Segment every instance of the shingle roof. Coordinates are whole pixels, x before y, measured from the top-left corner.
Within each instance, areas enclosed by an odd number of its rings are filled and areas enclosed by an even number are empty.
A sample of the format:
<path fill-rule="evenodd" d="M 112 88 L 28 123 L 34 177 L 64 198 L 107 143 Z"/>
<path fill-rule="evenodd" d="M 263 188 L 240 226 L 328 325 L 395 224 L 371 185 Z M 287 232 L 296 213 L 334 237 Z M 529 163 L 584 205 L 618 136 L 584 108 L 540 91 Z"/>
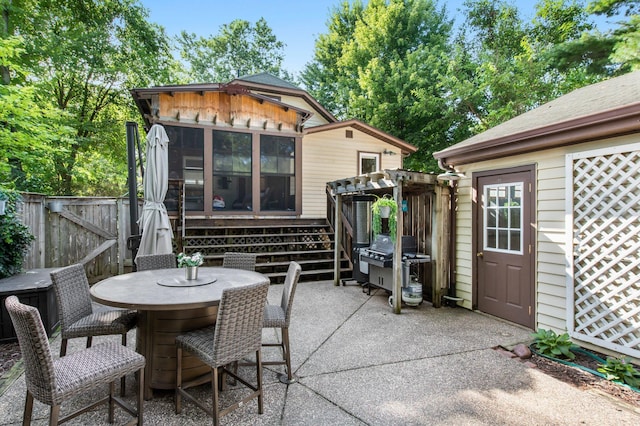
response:
<path fill-rule="evenodd" d="M 605 116 L 609 119 L 616 116 L 618 110 L 627 114 L 630 106 L 640 106 L 640 70 L 575 90 L 554 100 L 505 122 L 486 131 L 447 148 L 434 154 L 436 158 L 446 159 L 452 155 L 459 155 L 468 154 L 472 151 L 484 149 L 489 146 L 495 148 L 499 145 L 511 145 L 526 140 L 533 141 L 536 138 L 545 137 L 582 126 L 591 125 Z M 530 151 L 534 148 L 532 141 L 526 148 Z M 496 156 L 500 154 L 496 151 Z"/>
<path fill-rule="evenodd" d="M 255 83 L 291 89 L 295 89 L 300 90 L 298 86 L 279 78 L 272 75 L 266 72 L 256 74 L 243 76 L 236 78 L 239 80 Z"/>

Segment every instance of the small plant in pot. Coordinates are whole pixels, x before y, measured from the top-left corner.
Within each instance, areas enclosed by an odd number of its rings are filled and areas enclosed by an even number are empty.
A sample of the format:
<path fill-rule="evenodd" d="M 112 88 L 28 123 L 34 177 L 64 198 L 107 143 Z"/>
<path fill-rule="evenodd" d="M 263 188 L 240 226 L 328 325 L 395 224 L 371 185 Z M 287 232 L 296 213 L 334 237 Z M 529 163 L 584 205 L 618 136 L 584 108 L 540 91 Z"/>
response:
<path fill-rule="evenodd" d="M 388 218 L 388 222 L 389 234 L 392 239 L 395 239 L 397 228 L 397 216 L 398 206 L 396 202 L 388 193 L 383 196 L 378 198 L 372 205 L 372 227 L 374 236 L 379 235 L 382 231 L 382 218 Z"/>
<path fill-rule="evenodd" d="M 34 237 L 27 226 L 22 223 L 16 209 L 16 204 L 20 200 L 20 196 L 18 192 L 7 189 L 0 189 L 0 196 L 5 202 L 5 210 L 0 217 L 0 278 L 10 277 L 21 272 L 25 255 L 29 249 Z"/>

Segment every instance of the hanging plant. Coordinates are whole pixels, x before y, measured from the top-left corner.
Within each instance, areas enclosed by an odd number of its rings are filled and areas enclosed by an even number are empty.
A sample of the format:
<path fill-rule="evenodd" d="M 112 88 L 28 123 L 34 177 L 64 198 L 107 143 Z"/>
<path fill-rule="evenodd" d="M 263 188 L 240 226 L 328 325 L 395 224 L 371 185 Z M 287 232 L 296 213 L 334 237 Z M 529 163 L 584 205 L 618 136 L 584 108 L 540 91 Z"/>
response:
<path fill-rule="evenodd" d="M 382 220 L 384 216 L 388 217 L 388 221 L 389 234 L 392 239 L 395 240 L 397 229 L 397 216 L 398 206 L 394 199 L 388 194 L 386 194 L 382 197 L 378 197 L 376 201 L 372 205 L 372 227 L 374 235 L 375 236 L 379 235 L 382 231 Z M 388 216 L 385 214 L 388 208 Z"/>

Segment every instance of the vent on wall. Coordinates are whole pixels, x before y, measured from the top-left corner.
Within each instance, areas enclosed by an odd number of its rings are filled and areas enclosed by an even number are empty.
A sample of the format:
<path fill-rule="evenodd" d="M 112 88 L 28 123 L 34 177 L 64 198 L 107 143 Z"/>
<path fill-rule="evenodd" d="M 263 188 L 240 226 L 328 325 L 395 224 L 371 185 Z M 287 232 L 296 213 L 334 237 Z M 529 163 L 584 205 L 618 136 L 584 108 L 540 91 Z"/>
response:
<path fill-rule="evenodd" d="M 345 133 L 345 137 L 348 138 L 353 138 L 353 130 L 346 130 Z"/>

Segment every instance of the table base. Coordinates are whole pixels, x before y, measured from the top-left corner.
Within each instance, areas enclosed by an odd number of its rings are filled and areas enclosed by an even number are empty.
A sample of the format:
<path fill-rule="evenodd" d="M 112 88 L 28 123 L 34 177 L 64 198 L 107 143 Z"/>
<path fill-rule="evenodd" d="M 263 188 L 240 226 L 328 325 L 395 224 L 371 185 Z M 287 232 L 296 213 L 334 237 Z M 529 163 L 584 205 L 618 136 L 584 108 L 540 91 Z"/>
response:
<path fill-rule="evenodd" d="M 218 306 L 175 311 L 141 311 L 137 329 L 137 351 L 146 357 L 145 375 L 145 399 L 149 400 L 152 396 L 152 389 L 174 389 L 176 382 L 176 354 L 175 337 L 185 332 L 215 324 L 217 316 Z M 209 367 L 196 358 L 185 351 L 183 361 L 183 377 L 185 381 L 198 377 L 210 371 Z"/>

